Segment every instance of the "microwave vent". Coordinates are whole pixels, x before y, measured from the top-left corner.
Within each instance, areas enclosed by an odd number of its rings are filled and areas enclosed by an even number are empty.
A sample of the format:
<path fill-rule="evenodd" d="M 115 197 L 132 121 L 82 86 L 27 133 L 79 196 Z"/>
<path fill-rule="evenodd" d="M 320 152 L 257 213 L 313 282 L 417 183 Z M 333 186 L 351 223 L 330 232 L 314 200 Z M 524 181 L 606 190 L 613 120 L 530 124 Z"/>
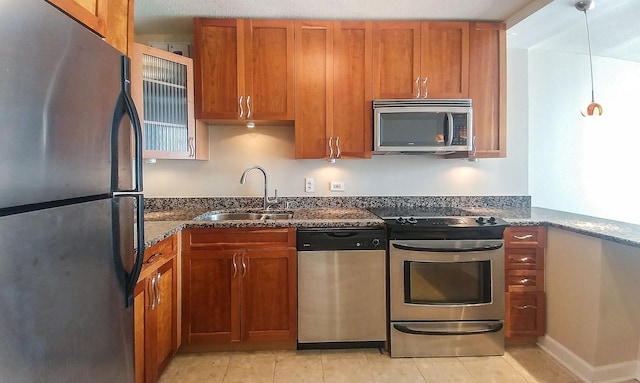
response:
<path fill-rule="evenodd" d="M 447 107 L 472 107 L 472 99 L 380 99 L 373 101 L 373 108 L 392 107 L 419 107 L 423 106 L 436 107 L 440 106 Z"/>

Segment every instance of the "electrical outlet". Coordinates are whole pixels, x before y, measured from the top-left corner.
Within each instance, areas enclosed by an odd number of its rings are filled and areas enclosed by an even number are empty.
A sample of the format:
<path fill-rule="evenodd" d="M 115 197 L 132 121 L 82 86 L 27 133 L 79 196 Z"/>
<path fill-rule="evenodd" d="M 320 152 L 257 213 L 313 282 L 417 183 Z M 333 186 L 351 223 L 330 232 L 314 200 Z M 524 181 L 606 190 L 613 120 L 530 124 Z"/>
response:
<path fill-rule="evenodd" d="M 315 178 L 311 177 L 306 177 L 305 180 L 305 192 L 310 193 L 314 193 L 315 191 Z"/>
<path fill-rule="evenodd" d="M 330 191 L 344 192 L 344 182 L 332 181 L 330 183 Z"/>

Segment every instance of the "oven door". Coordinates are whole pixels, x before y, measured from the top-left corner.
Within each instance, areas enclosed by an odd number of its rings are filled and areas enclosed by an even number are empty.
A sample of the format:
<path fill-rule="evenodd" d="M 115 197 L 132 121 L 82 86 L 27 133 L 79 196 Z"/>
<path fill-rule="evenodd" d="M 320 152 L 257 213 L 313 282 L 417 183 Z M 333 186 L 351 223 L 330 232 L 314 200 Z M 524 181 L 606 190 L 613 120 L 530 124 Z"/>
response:
<path fill-rule="evenodd" d="M 504 318 L 504 249 L 502 240 L 392 240 L 389 245 L 390 263 L 390 293 L 391 321 L 453 321 L 476 320 L 500 320 Z"/>

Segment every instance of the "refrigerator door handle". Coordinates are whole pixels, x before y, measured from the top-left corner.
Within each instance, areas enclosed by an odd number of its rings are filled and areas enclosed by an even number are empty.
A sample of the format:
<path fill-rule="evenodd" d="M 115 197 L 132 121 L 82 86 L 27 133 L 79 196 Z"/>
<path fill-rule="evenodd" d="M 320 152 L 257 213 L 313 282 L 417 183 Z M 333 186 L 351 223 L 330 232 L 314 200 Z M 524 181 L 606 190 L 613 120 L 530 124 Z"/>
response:
<path fill-rule="evenodd" d="M 142 157 L 143 151 L 142 138 L 142 127 L 136 107 L 134 102 L 130 95 L 130 59 L 126 56 L 122 56 L 121 62 L 122 70 L 122 75 L 121 92 L 115 107 L 114 116 L 111 134 L 112 150 L 112 181 L 111 183 L 113 192 L 134 192 L 141 193 L 143 190 L 142 175 Z M 121 121 L 127 115 L 131 123 L 134 139 L 135 165 L 135 179 L 133 189 L 127 190 L 119 189 L 118 180 L 118 136 Z"/>
<path fill-rule="evenodd" d="M 133 304 L 134 290 L 141 271 L 144 255 L 145 244 L 144 239 L 144 206 L 142 178 L 142 126 L 134 102 L 130 95 L 130 59 L 126 56 L 121 56 L 121 90 L 115 107 L 111 133 L 111 164 L 112 168 L 111 185 L 113 198 L 126 197 L 132 197 L 136 199 L 136 220 L 137 242 L 135 260 L 131 271 L 125 270 L 125 278 L 124 283 L 127 308 Z M 133 132 L 135 157 L 135 178 L 133 189 L 127 190 L 120 189 L 118 180 L 119 158 L 118 141 L 120 128 L 122 120 L 125 116 L 129 117 L 130 125 Z M 119 230 L 119 226 L 114 224 L 114 230 Z"/>
<path fill-rule="evenodd" d="M 123 272 L 124 276 L 123 284 L 125 295 L 125 306 L 129 307 L 133 305 L 134 295 L 134 291 L 139 278 L 143 263 L 145 246 L 144 231 L 144 227 L 143 223 L 144 217 L 144 199 L 141 193 L 134 192 L 130 193 L 120 192 L 114 194 L 114 199 L 123 198 L 135 198 L 136 230 L 136 250 L 132 249 L 135 258 L 130 271 L 121 266 L 117 267 Z M 121 239 L 120 232 L 120 226 L 118 220 L 114 217 L 112 224 L 112 230 L 114 234 L 114 242 L 115 259 L 122 259 L 120 243 Z"/>

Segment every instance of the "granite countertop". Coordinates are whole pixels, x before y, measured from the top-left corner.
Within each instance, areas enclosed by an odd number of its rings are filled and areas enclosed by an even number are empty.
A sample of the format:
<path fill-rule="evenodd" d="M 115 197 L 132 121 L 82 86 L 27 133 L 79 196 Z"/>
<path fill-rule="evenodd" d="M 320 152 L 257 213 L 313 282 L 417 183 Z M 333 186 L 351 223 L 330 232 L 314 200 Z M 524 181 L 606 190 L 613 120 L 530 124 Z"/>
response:
<path fill-rule="evenodd" d="M 384 221 L 367 210 L 359 208 L 303 208 L 286 210 L 293 213 L 293 217 L 289 219 L 243 220 L 208 221 L 195 219 L 202 215 L 223 210 L 205 211 L 194 209 L 174 209 L 163 211 L 153 211 L 145 212 L 145 247 L 147 248 L 184 228 L 226 228 L 249 227 L 373 227 L 384 226 Z M 223 212 L 244 211 L 261 211 L 261 209 L 224 209 Z M 272 212 L 282 212 L 280 209 Z"/>
<path fill-rule="evenodd" d="M 479 208 L 464 208 L 468 211 L 480 215 L 491 215 L 505 219 L 510 224 L 515 226 L 538 225 L 545 225 L 558 228 L 606 240 L 640 248 L 640 225 L 611 220 L 578 214 L 543 208 L 533 207 L 529 209 L 501 209 Z"/>
<path fill-rule="evenodd" d="M 160 211 L 150 211 L 145 213 L 145 246 L 148 247 L 185 228 L 201 228 L 216 227 L 220 228 L 239 227 L 311 227 L 380 226 L 384 225 L 384 221 L 364 208 L 302 208 L 289 210 L 293 213 L 293 219 L 260 221 L 248 220 L 220 221 L 216 222 L 194 220 L 200 215 L 207 212 L 195 209 L 171 209 Z M 545 225 L 563 229 L 594 237 L 640 248 L 640 225 L 633 224 L 542 208 L 501 208 L 459 207 L 471 215 L 494 216 L 502 218 L 512 225 L 520 226 L 529 225 Z M 227 212 L 234 209 L 223 209 Z"/>

